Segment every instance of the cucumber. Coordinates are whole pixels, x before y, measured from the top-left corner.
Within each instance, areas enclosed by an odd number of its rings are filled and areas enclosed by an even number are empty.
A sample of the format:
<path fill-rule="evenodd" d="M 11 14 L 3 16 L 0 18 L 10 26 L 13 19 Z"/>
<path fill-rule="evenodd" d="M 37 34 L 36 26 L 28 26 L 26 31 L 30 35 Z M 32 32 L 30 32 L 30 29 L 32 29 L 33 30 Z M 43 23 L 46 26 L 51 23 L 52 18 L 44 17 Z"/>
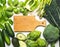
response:
<path fill-rule="evenodd" d="M 26 40 L 26 36 L 25 35 L 21 33 L 17 33 L 16 37 L 20 40 Z"/>
<path fill-rule="evenodd" d="M 16 38 L 12 38 L 12 43 L 14 47 L 19 47 L 20 45 L 19 44 L 19 40 Z"/>
<path fill-rule="evenodd" d="M 2 30 L 3 38 L 7 45 L 10 45 L 11 41 L 10 43 L 10 38 L 6 32 L 5 30 L 6 29 Z"/>
<path fill-rule="evenodd" d="M 3 40 L 1 30 L 0 32 L 0 47 L 5 47 L 5 45 Z"/>
<path fill-rule="evenodd" d="M 10 37 L 14 37 L 14 33 L 9 23 L 5 23 L 6 32 L 7 32 Z"/>
<path fill-rule="evenodd" d="M 27 47 L 27 44 L 24 42 L 23 41 L 19 41 L 20 47 Z"/>

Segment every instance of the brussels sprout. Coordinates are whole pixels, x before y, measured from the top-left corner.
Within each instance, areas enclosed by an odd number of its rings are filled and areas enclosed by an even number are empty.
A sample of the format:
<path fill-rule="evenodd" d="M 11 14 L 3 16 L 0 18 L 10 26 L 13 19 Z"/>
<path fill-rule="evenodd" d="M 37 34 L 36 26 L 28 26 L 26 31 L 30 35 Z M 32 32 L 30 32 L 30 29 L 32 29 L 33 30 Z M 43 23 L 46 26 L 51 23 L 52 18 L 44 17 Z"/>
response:
<path fill-rule="evenodd" d="M 6 11 L 6 14 L 8 18 L 12 17 L 13 16 L 13 12 Z"/>
<path fill-rule="evenodd" d="M 39 38 L 41 34 L 41 32 L 39 31 L 33 31 L 31 32 L 27 35 L 27 37 L 28 39 L 33 40 L 37 40 L 37 38 Z"/>
<path fill-rule="evenodd" d="M 40 47 L 47 47 L 47 43 L 46 40 L 39 38 L 38 37 L 37 42 L 39 46 Z"/>
<path fill-rule="evenodd" d="M 37 42 L 30 40 L 28 40 L 26 41 L 27 47 L 38 47 L 38 46 Z"/>
<path fill-rule="evenodd" d="M 13 8 L 9 6 L 6 10 L 6 11 L 13 12 Z"/>

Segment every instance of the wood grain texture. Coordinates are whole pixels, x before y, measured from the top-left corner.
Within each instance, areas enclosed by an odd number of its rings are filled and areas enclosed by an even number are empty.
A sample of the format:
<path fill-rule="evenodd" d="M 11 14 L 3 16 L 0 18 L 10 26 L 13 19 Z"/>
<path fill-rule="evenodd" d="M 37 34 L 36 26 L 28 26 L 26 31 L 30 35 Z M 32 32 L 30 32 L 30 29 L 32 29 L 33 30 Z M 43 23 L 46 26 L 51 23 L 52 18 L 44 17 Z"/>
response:
<path fill-rule="evenodd" d="M 14 16 L 14 30 L 15 32 L 19 31 L 17 32 L 24 31 L 31 31 L 36 30 L 34 29 L 38 26 L 46 26 L 46 21 L 45 20 L 43 21 L 37 21 L 34 16 Z"/>

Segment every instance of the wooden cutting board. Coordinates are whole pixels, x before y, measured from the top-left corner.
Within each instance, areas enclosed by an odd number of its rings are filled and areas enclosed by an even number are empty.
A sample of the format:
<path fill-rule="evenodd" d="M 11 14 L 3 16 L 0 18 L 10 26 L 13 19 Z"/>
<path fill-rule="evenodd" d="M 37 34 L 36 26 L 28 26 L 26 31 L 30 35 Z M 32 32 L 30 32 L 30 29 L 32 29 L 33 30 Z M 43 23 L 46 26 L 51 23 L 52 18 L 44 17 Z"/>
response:
<path fill-rule="evenodd" d="M 14 16 L 14 30 L 15 32 L 19 31 L 17 32 L 24 31 L 31 31 L 35 30 L 36 27 L 41 26 L 46 26 L 46 21 L 45 20 L 43 21 L 37 21 L 34 16 Z"/>

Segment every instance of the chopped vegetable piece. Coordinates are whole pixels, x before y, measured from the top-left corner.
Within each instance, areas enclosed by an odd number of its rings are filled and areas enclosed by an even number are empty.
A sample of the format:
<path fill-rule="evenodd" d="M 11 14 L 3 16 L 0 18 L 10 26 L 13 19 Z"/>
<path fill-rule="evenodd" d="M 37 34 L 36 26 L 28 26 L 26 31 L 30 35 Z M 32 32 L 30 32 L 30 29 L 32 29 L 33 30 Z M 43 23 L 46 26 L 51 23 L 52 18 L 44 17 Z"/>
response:
<path fill-rule="evenodd" d="M 26 40 L 26 36 L 24 34 L 20 33 L 19 33 L 15 36 L 20 40 Z"/>

